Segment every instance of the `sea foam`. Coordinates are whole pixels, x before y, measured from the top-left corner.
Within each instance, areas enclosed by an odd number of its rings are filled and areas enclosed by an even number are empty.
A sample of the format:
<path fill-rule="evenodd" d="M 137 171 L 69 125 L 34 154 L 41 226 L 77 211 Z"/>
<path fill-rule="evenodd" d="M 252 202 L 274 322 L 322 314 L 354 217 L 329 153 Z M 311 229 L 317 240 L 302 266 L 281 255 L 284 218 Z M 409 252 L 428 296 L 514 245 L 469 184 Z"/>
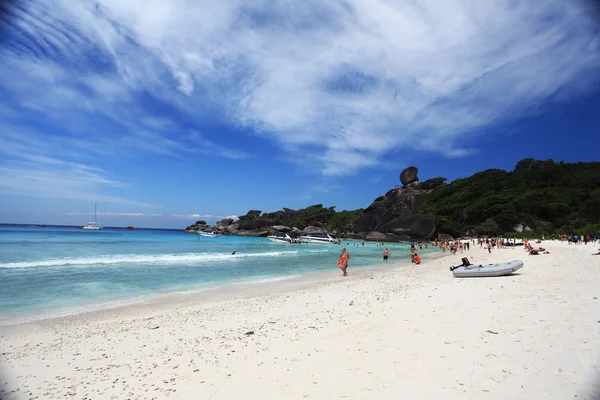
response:
<path fill-rule="evenodd" d="M 19 268 L 52 267 L 104 265 L 119 264 L 159 263 L 166 264 L 186 264 L 198 262 L 217 261 L 233 261 L 246 258 L 261 257 L 275 257 L 296 255 L 299 251 L 280 251 L 276 252 L 248 253 L 233 254 L 211 253 L 158 254 L 156 255 L 141 255 L 129 254 L 94 257 L 72 258 L 60 258 L 54 259 L 6 263 L 0 264 L 0 269 Z"/>

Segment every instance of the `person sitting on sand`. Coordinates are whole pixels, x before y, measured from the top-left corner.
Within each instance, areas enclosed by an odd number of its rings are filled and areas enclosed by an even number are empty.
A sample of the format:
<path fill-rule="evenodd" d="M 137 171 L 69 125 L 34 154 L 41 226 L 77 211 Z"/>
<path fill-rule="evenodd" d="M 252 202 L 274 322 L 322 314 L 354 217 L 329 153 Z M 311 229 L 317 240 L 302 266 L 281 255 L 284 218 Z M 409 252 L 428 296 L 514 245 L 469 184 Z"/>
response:
<path fill-rule="evenodd" d="M 350 257 L 348 253 L 347 252 L 346 248 L 343 248 L 341 253 L 338 259 L 338 266 L 343 272 L 343 276 L 348 276 L 347 269 L 348 265 L 348 261 Z"/>
<path fill-rule="evenodd" d="M 592 255 L 600 255 L 600 250 L 599 248 L 597 253 L 592 253 Z"/>
<path fill-rule="evenodd" d="M 417 265 L 421 264 L 421 260 L 418 254 L 416 253 L 414 253 L 414 256 L 412 262 L 416 263 Z"/>

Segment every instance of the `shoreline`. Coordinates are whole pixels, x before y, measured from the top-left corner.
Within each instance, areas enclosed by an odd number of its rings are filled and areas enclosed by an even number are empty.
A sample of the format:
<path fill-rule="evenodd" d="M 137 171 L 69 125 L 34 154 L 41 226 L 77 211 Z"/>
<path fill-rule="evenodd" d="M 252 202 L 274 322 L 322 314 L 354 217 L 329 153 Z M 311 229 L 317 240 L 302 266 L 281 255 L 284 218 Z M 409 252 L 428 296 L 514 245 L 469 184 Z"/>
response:
<path fill-rule="evenodd" d="M 163 293 L 146 294 L 127 299 L 114 299 L 83 306 L 83 309 L 75 307 L 67 307 L 54 310 L 44 314 L 28 317 L 25 312 L 23 317 L 0 322 L 0 329 L 32 324 L 38 324 L 56 320 L 61 320 L 83 316 L 94 318 L 95 314 L 126 314 L 139 310 L 143 311 L 149 308 L 162 308 L 175 307 L 179 304 L 208 304 L 221 302 L 234 299 L 248 298 L 309 288 L 320 285 L 338 282 L 339 278 L 337 268 L 332 266 L 331 272 L 309 272 L 286 276 L 269 276 L 262 279 L 258 278 L 245 281 L 220 283 L 215 281 L 214 285 L 192 287 Z M 382 263 L 350 269 L 350 280 L 359 279 L 366 274 L 379 271 L 387 271 L 412 265 L 410 261 L 404 262 L 399 262 Z M 422 252 L 423 263 L 448 255 L 442 254 L 440 248 L 430 249 Z"/>
<path fill-rule="evenodd" d="M 395 398 L 401 393 L 413 398 L 551 399 L 564 398 L 593 399 L 599 388 L 597 378 L 600 371 L 600 324 L 598 320 L 598 256 L 591 256 L 594 246 L 568 246 L 564 243 L 546 241 L 547 255 L 530 256 L 520 249 L 485 250 L 476 247 L 455 256 L 449 254 L 408 267 L 394 266 L 303 288 L 207 303 L 189 301 L 137 309 L 127 313 L 101 312 L 0 329 L 2 348 L 0 359 L 6 383 L 0 395 L 8 399 L 77 397 L 150 399 L 155 398 L 202 399 L 329 398 L 368 399 Z M 469 257 L 472 263 L 493 263 L 522 258 L 526 265 L 515 275 L 496 278 L 454 278 L 447 267 L 460 264 L 460 257 Z"/>

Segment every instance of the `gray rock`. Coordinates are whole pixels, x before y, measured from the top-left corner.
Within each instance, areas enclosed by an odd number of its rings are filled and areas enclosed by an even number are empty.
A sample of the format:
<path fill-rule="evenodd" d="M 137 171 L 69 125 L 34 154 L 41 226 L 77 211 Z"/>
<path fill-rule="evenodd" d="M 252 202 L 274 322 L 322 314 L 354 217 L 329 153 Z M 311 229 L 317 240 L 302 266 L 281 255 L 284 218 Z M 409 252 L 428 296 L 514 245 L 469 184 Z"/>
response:
<path fill-rule="evenodd" d="M 382 228 L 382 232 L 392 233 L 398 235 L 406 235 L 413 238 L 426 239 L 433 237 L 437 229 L 436 220 L 435 216 L 427 214 L 408 214 L 406 215 L 402 215 L 386 223 Z"/>
<path fill-rule="evenodd" d="M 307 221 L 309 223 L 311 223 L 315 221 L 323 223 L 324 222 L 328 222 L 330 219 L 330 215 L 325 213 L 319 213 L 310 216 Z"/>
<path fill-rule="evenodd" d="M 279 225 L 274 225 L 273 228 L 274 230 L 284 232 L 288 232 L 292 231 L 292 228 L 288 227 L 289 226 Z"/>
<path fill-rule="evenodd" d="M 432 215 L 416 214 L 418 207 L 422 204 L 425 194 L 418 186 L 417 167 L 409 167 L 402 172 L 401 177 L 404 187 L 391 189 L 383 196 L 379 196 L 375 200 L 351 226 L 350 233 L 356 236 L 365 232 L 378 232 L 384 235 L 388 235 L 387 239 L 382 238 L 379 240 L 397 240 L 428 239 L 434 236 L 437 232 L 436 218 Z"/>
<path fill-rule="evenodd" d="M 382 241 L 386 239 L 386 235 L 383 233 L 375 231 L 371 232 L 370 232 L 366 235 L 365 240 L 372 241 Z"/>
<path fill-rule="evenodd" d="M 405 186 L 409 184 L 414 182 L 418 182 L 418 176 L 417 178 L 418 168 L 414 166 L 410 166 L 402 171 L 400 175 L 400 180 L 403 186 Z"/>
<path fill-rule="evenodd" d="M 326 230 L 320 227 L 312 226 L 308 226 L 301 232 L 306 233 L 326 233 Z"/>
<path fill-rule="evenodd" d="M 262 212 L 261 210 L 249 210 L 246 215 L 249 218 L 259 218 Z"/>
<path fill-rule="evenodd" d="M 239 231 L 237 234 L 240 236 L 263 237 L 264 237 L 268 236 L 270 232 L 268 230 L 262 229 L 256 229 L 255 230 L 251 230 Z"/>
<path fill-rule="evenodd" d="M 232 224 L 226 227 L 226 231 L 230 233 L 234 234 L 238 231 L 239 227 L 239 224 L 235 223 Z"/>
<path fill-rule="evenodd" d="M 442 233 L 438 233 L 437 238 L 438 236 L 438 240 L 443 241 L 453 241 L 455 240 L 451 235 Z"/>
<path fill-rule="evenodd" d="M 254 219 L 250 219 L 240 220 L 238 223 L 240 231 L 247 230 L 252 230 L 270 227 L 274 225 L 271 219 L 256 218 L 252 218 Z"/>
<path fill-rule="evenodd" d="M 516 224 L 513 228 L 514 231 L 519 233 L 523 232 L 524 226 L 523 224 L 519 223 L 520 224 Z"/>
<path fill-rule="evenodd" d="M 233 223 L 233 219 L 229 218 L 225 218 L 227 219 L 223 219 L 217 222 L 213 225 L 213 228 L 219 230 L 224 230 L 230 225 Z"/>

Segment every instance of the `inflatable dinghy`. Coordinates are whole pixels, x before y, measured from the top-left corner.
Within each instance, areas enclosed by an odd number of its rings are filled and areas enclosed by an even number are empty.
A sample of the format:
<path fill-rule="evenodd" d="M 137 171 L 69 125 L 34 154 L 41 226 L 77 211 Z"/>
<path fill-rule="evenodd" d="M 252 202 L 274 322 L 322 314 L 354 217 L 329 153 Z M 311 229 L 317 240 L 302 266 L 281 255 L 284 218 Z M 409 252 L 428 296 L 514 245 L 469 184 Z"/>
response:
<path fill-rule="evenodd" d="M 519 260 L 514 260 L 506 263 L 498 264 L 471 265 L 454 267 L 452 271 L 455 277 L 492 277 L 509 275 L 523 267 L 523 262 Z"/>

